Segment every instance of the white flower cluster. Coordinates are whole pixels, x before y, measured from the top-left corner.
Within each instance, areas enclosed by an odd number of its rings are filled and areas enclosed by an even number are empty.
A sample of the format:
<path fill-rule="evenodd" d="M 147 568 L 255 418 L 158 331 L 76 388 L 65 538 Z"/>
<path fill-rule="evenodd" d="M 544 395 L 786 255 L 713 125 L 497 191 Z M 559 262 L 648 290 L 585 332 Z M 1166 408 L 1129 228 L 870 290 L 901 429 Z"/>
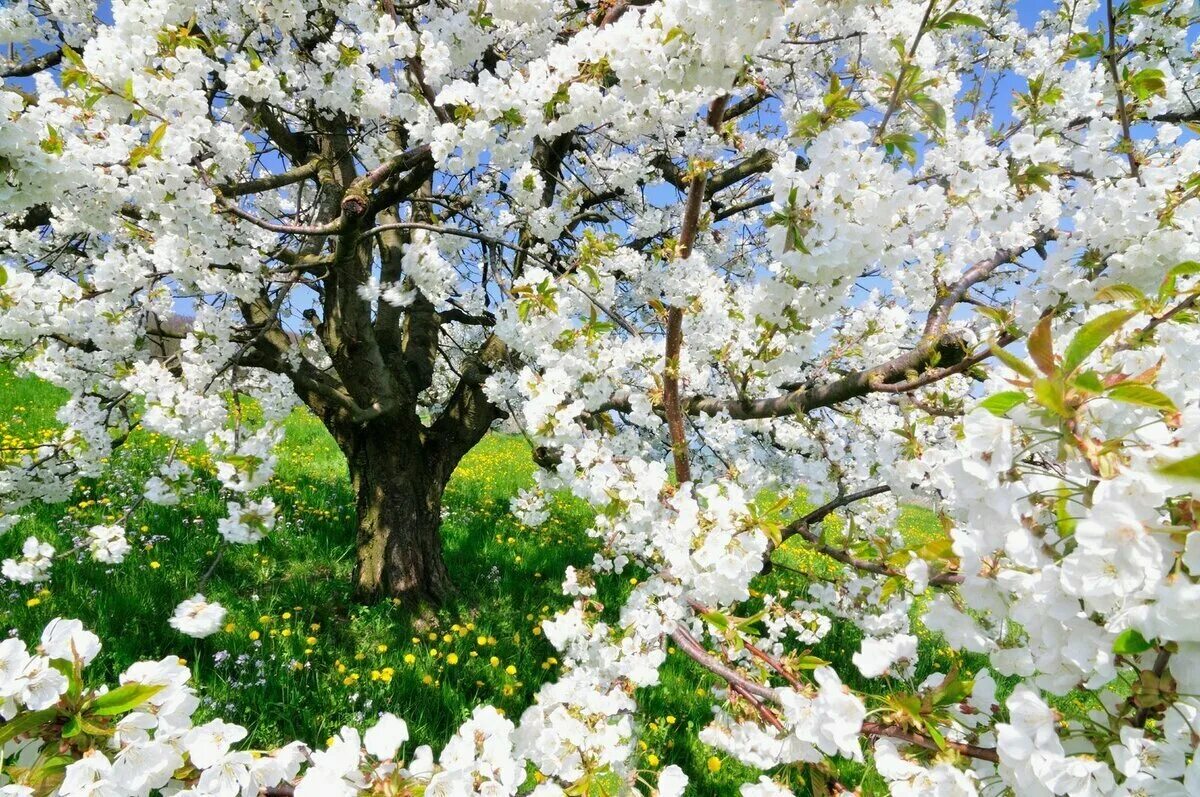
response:
<path fill-rule="evenodd" d="M 6 578 L 21 584 L 30 584 L 48 580 L 50 576 L 49 572 L 56 552 L 54 546 L 31 536 L 24 541 L 22 548 L 22 555 L 20 559 L 5 559 L 0 566 L 0 573 Z"/>

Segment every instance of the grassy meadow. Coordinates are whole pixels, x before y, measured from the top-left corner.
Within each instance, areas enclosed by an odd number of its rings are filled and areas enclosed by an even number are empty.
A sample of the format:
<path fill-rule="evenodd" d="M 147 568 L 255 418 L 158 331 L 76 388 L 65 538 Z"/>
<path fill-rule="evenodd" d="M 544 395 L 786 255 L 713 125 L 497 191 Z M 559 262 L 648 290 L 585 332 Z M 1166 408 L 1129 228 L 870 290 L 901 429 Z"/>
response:
<path fill-rule="evenodd" d="M 461 591 L 452 602 L 434 612 L 410 613 L 390 602 L 364 608 L 351 602 L 349 585 L 353 558 L 353 505 L 344 460 L 318 421 L 300 409 L 290 419 L 277 473 L 268 489 L 281 509 L 275 530 L 257 546 L 221 547 L 216 527 L 225 505 L 213 479 L 177 507 L 138 506 L 127 520 L 134 549 L 121 565 L 107 566 L 75 554 L 57 562 L 45 590 L 0 581 L 0 628 L 33 640 L 51 617 L 77 617 L 100 635 L 106 648 L 90 672 L 111 679 L 133 661 L 176 654 L 187 659 L 203 698 L 201 717 L 219 716 L 248 727 L 251 742 L 261 748 L 296 739 L 319 745 L 343 725 L 370 723 L 382 709 L 406 718 L 415 743 L 443 743 L 476 704 L 493 703 L 515 720 L 542 682 L 555 677 L 559 667 L 552 647 L 540 636 L 539 622 L 567 604 L 559 589 L 564 567 L 592 560 L 588 509 L 570 498 L 557 500 L 551 520 L 538 529 L 525 528 L 507 512 L 509 498 L 530 481 L 534 466 L 523 438 L 491 435 L 459 466 L 445 498 L 446 559 Z M 731 794 L 754 773 L 696 740 L 710 716 L 708 693 L 715 680 L 675 652 L 663 669 L 661 685 L 641 693 L 640 765 L 651 784 L 662 766 L 679 763 L 692 779 L 691 794 Z M 110 463 L 102 478 L 85 482 L 67 504 L 32 506 L 14 531 L 0 538 L 0 558 L 13 556 L 30 533 L 66 552 L 89 526 L 121 519 L 167 443 L 137 432 Z M 10 456 L 51 431 L 61 395 L 42 383 L 0 370 L 0 456 Z M 166 622 L 175 605 L 198 590 L 207 571 L 203 592 L 229 609 L 226 629 L 202 641 L 176 633 Z M 800 594 L 807 574 L 828 573 L 834 564 L 789 545 L 775 555 L 782 567 L 761 578 Z M 863 683 L 850 661 L 860 638 L 852 628 L 838 625 L 813 653 L 833 662 L 846 681 L 860 688 L 886 689 L 885 682 Z M 916 680 L 954 663 L 949 653 L 925 636 Z M 939 533 L 934 517 L 913 509 L 902 516 L 906 534 L 917 538 Z M 615 606 L 637 574 L 627 572 L 600 583 L 600 600 Z M 848 785 L 862 780 L 862 769 L 846 763 L 837 774 Z M 189 451 L 185 459 L 201 470 L 209 464 L 203 451 Z M 785 773 L 800 794 L 807 793 L 797 773 Z M 869 777 L 864 790 L 875 794 L 883 784 Z"/>

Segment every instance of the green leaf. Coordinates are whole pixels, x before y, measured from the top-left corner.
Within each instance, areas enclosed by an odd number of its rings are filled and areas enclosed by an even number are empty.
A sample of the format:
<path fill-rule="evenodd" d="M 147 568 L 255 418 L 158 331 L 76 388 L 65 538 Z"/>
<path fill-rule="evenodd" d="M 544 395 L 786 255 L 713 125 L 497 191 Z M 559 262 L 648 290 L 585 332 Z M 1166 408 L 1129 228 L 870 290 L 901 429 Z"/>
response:
<path fill-rule="evenodd" d="M 1065 490 L 1060 490 L 1058 499 L 1054 502 L 1054 507 L 1060 536 L 1065 537 L 1070 536 L 1074 534 L 1077 523 L 1071 514 L 1070 493 Z"/>
<path fill-rule="evenodd" d="M 948 12 L 939 16 L 933 27 L 940 29 L 947 29 L 957 26 L 961 26 L 979 28 L 987 28 L 987 23 L 980 17 L 972 14 L 960 12 Z"/>
<path fill-rule="evenodd" d="M 1063 387 L 1059 382 L 1048 379 L 1036 379 L 1033 384 L 1033 392 L 1036 399 L 1041 406 L 1064 418 L 1070 417 L 1072 413 L 1066 404 Z"/>
<path fill-rule="evenodd" d="M 730 626 L 730 622 L 728 617 L 722 613 L 717 611 L 708 611 L 701 614 L 700 617 L 713 626 L 721 630 L 727 630 Z"/>
<path fill-rule="evenodd" d="M 61 49 L 62 49 L 63 60 L 72 65 L 79 68 L 84 68 L 84 63 L 82 57 L 73 49 L 67 45 L 63 45 Z"/>
<path fill-rule="evenodd" d="M 60 753 L 46 757 L 39 756 L 40 763 L 30 769 L 24 781 L 31 783 L 44 783 L 51 780 L 60 779 L 65 771 L 66 767 L 75 762 L 75 756 Z"/>
<path fill-rule="evenodd" d="M 1187 479 L 1200 480 L 1200 454 L 1163 466 L 1158 469 L 1158 473 L 1168 476 Z"/>
<path fill-rule="evenodd" d="M 83 732 L 82 722 L 78 715 L 72 715 L 62 728 L 62 738 L 68 739 L 78 735 Z"/>
<path fill-rule="evenodd" d="M 937 746 L 942 753 L 947 750 L 946 740 L 932 719 L 925 718 L 923 723 L 927 733 Z"/>
<path fill-rule="evenodd" d="M 58 714 L 57 709 L 50 708 L 18 715 L 18 716 L 0 726 L 0 745 L 3 745 L 20 735 L 28 733 L 54 720 Z"/>
<path fill-rule="evenodd" d="M 1079 59 L 1088 59 L 1101 53 L 1105 48 L 1104 36 L 1100 32 L 1085 31 L 1074 34 L 1071 39 L 1071 44 L 1067 52 L 1068 57 Z"/>
<path fill-rule="evenodd" d="M 1159 298 L 1164 301 L 1175 294 L 1177 281 L 1179 277 L 1200 274 L 1200 262 L 1192 261 L 1184 261 L 1169 270 L 1161 285 L 1159 292 Z"/>
<path fill-rule="evenodd" d="M 897 131 L 889 134 L 882 140 L 886 152 L 890 155 L 901 155 L 911 163 L 915 163 L 917 157 L 917 153 L 913 143 L 915 139 L 911 134 Z"/>
<path fill-rule="evenodd" d="M 1168 275 L 1179 276 L 1192 275 L 1200 273 L 1200 262 L 1194 261 L 1183 261 L 1168 271 Z"/>
<path fill-rule="evenodd" d="M 1164 71 L 1157 68 L 1146 68 L 1129 76 L 1128 81 L 1130 89 L 1140 101 L 1146 101 L 1152 96 L 1166 97 L 1167 88 Z"/>
<path fill-rule="evenodd" d="M 1099 394 L 1105 392 L 1105 387 L 1102 381 L 1096 372 L 1091 370 L 1087 370 L 1080 373 L 1074 377 L 1072 384 L 1075 388 L 1094 394 Z"/>
<path fill-rule="evenodd" d="M 147 147 L 151 149 L 156 149 L 161 142 L 167 130 L 168 126 L 168 122 L 163 122 L 153 131 L 149 137 L 147 144 Z"/>
<path fill-rule="evenodd" d="M 760 621 L 768 614 L 767 610 L 762 610 L 749 617 L 740 619 L 735 619 L 735 623 L 737 627 L 742 629 L 747 628 Z"/>
<path fill-rule="evenodd" d="M 1098 291 L 1094 298 L 1096 302 L 1106 303 L 1120 300 L 1131 301 L 1139 305 L 1146 301 L 1146 295 L 1139 289 L 1129 284 L 1121 283 L 1108 286 Z"/>
<path fill-rule="evenodd" d="M 943 106 L 923 93 L 914 96 L 912 101 L 920 110 L 927 119 L 932 127 L 938 130 L 944 130 L 947 123 L 947 115 Z"/>
<path fill-rule="evenodd" d="M 82 691 L 82 681 L 80 668 L 77 667 L 74 661 L 68 661 L 60 659 L 55 659 L 50 662 L 51 666 L 65 676 L 68 681 L 68 686 L 67 695 L 70 701 L 74 701 L 78 699 Z"/>
<path fill-rule="evenodd" d="M 974 680 L 970 678 L 962 678 L 957 668 L 953 668 L 944 678 L 941 684 L 934 688 L 930 694 L 930 698 L 934 705 L 943 706 L 959 703 L 973 692 Z"/>
<path fill-rule="evenodd" d="M 164 688 L 162 685 L 149 685 L 137 683 L 128 683 L 94 699 L 90 707 L 93 714 L 100 716 L 112 716 L 129 711 L 145 702 Z"/>
<path fill-rule="evenodd" d="M 1033 369 L 1026 363 L 1015 355 L 1003 348 L 997 345 L 993 342 L 989 342 L 989 348 L 991 352 L 1013 371 L 1027 378 L 1032 379 L 1035 375 Z"/>
<path fill-rule="evenodd" d="M 1084 362 L 1086 358 L 1129 319 L 1135 313 L 1125 310 L 1115 310 L 1097 317 L 1084 324 L 1076 333 L 1064 352 L 1062 366 L 1064 373 L 1071 374 Z"/>
<path fill-rule="evenodd" d="M 978 404 L 998 417 L 1003 417 L 1014 408 L 1027 401 L 1029 397 L 1023 391 L 1003 391 L 987 397 Z"/>
<path fill-rule="evenodd" d="M 1135 629 L 1130 628 L 1121 633 L 1114 642 L 1113 650 L 1115 654 L 1124 655 L 1135 655 L 1151 649 L 1152 645 L 1144 638 L 1142 634 Z"/>
<path fill-rule="evenodd" d="M 1107 391 L 1106 397 L 1116 401 L 1150 407 L 1166 412 L 1178 412 L 1177 407 L 1169 397 L 1158 391 L 1145 385 L 1133 384 L 1120 384 Z"/>
<path fill-rule="evenodd" d="M 62 155 L 64 151 L 63 140 L 57 129 L 47 124 L 47 138 L 40 142 L 40 146 L 43 151 L 49 154 Z"/>
<path fill-rule="evenodd" d="M 102 737 L 110 737 L 114 735 L 116 731 L 111 727 L 105 727 L 91 722 L 86 718 L 80 718 L 82 731 L 92 736 Z"/>
<path fill-rule="evenodd" d="M 0 266 L 0 287 L 2 287 L 7 283 L 8 277 L 7 272 L 3 266 Z"/>
<path fill-rule="evenodd" d="M 1166 0 L 1131 0 L 1125 8 L 1130 16 L 1140 16 L 1152 13 L 1154 9 L 1158 8 Z"/>
<path fill-rule="evenodd" d="M 810 141 L 818 135 L 821 131 L 823 123 L 822 114 L 814 110 L 803 113 L 798 120 L 792 134 L 798 141 Z"/>
<path fill-rule="evenodd" d="M 1044 190 L 1050 190 L 1051 184 L 1048 178 L 1061 173 L 1061 167 L 1054 163 L 1033 163 L 1017 176 L 1016 184 L 1032 185 Z"/>

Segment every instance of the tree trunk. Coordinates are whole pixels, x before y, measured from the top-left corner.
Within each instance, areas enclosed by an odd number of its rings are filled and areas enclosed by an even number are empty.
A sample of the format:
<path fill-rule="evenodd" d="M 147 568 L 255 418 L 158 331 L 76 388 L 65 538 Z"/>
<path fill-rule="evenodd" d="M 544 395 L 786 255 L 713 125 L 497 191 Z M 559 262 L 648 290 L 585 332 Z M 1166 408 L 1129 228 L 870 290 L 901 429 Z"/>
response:
<path fill-rule="evenodd" d="M 353 434 L 346 454 L 357 501 L 357 535 L 354 586 L 356 600 L 372 603 L 385 598 L 396 598 L 408 604 L 439 603 L 453 592 L 453 585 L 443 559 L 443 545 L 440 533 L 441 502 L 446 482 L 431 464 L 419 445 L 406 445 L 402 434 L 370 427 Z"/>

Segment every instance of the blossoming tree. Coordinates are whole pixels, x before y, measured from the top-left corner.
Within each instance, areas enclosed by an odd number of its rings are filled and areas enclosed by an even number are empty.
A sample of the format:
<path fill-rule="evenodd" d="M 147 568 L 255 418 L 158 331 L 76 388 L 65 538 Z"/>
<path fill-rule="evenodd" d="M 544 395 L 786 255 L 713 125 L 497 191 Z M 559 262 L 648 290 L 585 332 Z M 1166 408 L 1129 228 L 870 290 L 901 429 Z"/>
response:
<path fill-rule="evenodd" d="M 721 679 L 705 741 L 768 773 L 745 796 L 838 790 L 831 757 L 869 757 L 894 794 L 1200 794 L 1196 723 L 1200 707 L 1200 517 L 1192 491 L 1200 469 L 1197 297 L 1200 293 L 1200 150 L 1192 4 L 1063 2 L 1041 12 L 985 0 L 775 3 L 768 0 L 331 2 L 234 4 L 128 0 L 101 22 L 89 5 L 18 3 L 0 11 L 1 35 L 17 43 L 0 97 L 4 275 L 0 337 L 27 370 L 71 390 L 61 438 L 3 473 L 11 513 L 28 499 L 59 500 L 136 426 L 211 449 L 231 499 L 222 534 L 248 544 L 270 531 L 273 506 L 250 496 L 269 477 L 278 424 L 296 395 L 323 420 L 346 453 L 359 502 L 359 593 L 436 598 L 448 589 L 437 538 L 440 493 L 456 461 L 505 413 L 536 442 L 544 471 L 513 509 L 537 524 L 547 491 L 567 488 L 596 507 L 594 566 L 565 574 L 574 607 L 544 625 L 565 666 L 516 724 L 483 706 L 444 750 L 403 752 L 405 726 L 389 714 L 362 739 L 353 728 L 311 757 L 295 746 L 258 759 L 232 748 L 245 731 L 219 722 L 191 728 L 195 697 L 170 661 L 134 667 L 111 694 L 85 687 L 81 671 L 100 643 L 69 620 L 48 627 L 38 653 L 13 639 L 0 646 L 7 794 L 277 793 L 580 794 L 635 788 L 636 688 L 655 684 L 669 646 Z M 832 569 L 787 591 L 759 589 L 777 550 L 800 547 L 826 558 Z M 851 662 L 822 663 L 810 654 L 833 620 L 857 625 L 865 639 Z M 895 530 L 899 502 L 925 504 L 943 517 L 945 537 L 914 542 Z M 918 680 L 917 621 L 943 637 L 963 663 Z M 594 575 L 634 567 L 645 574 L 619 611 L 595 602 Z M 21 582 L 48 578 L 56 551 L 33 537 L 3 571 Z M 174 627 L 201 636 L 220 624 L 221 610 L 198 594 L 177 609 Z M 173 356 L 152 356 L 157 321 L 183 309 L 193 318 Z M 190 474 L 171 459 L 145 489 L 150 501 L 176 501 Z M 123 556 L 121 527 L 99 526 L 87 544 L 101 562 Z M 1091 706 L 1063 717 L 1047 701 L 1083 689 Z M 661 795 L 682 793 L 684 773 L 668 767 L 654 786 Z M 240 397 L 258 398 L 266 425 L 243 423 Z M 842 685 L 851 670 L 881 687 L 861 696 Z"/>

